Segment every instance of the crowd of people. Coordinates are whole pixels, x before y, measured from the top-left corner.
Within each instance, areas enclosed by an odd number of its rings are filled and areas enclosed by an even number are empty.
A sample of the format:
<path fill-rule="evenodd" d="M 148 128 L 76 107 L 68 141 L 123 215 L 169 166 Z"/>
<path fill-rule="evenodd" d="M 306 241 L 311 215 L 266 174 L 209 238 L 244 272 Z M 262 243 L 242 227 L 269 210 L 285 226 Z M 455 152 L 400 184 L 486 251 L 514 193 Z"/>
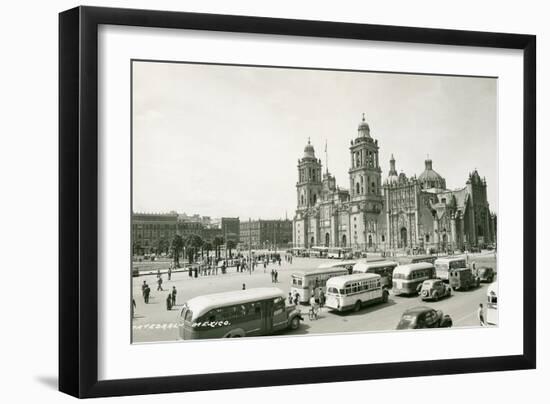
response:
<path fill-rule="evenodd" d="M 282 259 L 286 262 L 292 264 L 292 254 L 287 254 L 283 255 L 275 253 L 270 253 L 258 254 L 252 257 L 246 257 L 239 253 L 230 259 L 225 259 L 213 257 L 207 257 L 203 262 L 192 265 L 187 268 L 188 276 L 192 278 L 222 274 L 226 274 L 230 267 L 235 268 L 237 273 L 249 272 L 252 273 L 259 265 L 263 266 L 264 274 L 271 263 L 281 267 Z M 172 285 L 172 289 L 168 289 L 168 293 L 166 296 L 166 309 L 171 310 L 176 304 L 177 289 Z M 151 295 L 151 287 L 145 279 L 141 285 L 143 302 L 148 305 Z M 163 287 L 164 283 L 164 279 L 160 269 L 158 269 L 156 275 L 156 292 L 163 292 L 167 291 Z M 172 281 L 172 275 L 175 270 L 175 266 L 171 263 L 165 273 L 168 281 Z M 271 279 L 272 283 L 278 283 L 278 270 L 272 267 L 271 272 Z M 134 297 L 132 300 L 132 316 L 136 305 Z M 245 283 L 242 283 L 242 290 L 246 289 Z"/>

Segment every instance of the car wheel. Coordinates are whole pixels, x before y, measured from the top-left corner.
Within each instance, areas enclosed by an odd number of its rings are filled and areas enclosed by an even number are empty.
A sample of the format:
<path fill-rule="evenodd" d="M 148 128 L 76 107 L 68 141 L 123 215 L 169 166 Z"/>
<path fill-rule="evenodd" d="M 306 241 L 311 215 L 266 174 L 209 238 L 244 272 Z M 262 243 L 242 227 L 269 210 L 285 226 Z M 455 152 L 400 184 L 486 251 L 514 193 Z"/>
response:
<path fill-rule="evenodd" d="M 361 301 L 359 300 L 355 303 L 354 308 L 354 312 L 358 312 L 361 308 Z"/>
<path fill-rule="evenodd" d="M 299 328 L 300 321 L 298 317 L 297 316 L 293 318 L 292 319 L 290 323 L 290 328 L 291 330 L 295 330 Z"/>

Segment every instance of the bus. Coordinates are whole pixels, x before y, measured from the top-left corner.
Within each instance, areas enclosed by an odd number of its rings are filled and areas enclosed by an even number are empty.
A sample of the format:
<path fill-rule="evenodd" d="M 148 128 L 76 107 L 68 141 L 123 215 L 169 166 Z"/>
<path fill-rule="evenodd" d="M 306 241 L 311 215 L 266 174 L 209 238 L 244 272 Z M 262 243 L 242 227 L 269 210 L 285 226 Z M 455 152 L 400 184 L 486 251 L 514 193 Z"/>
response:
<path fill-rule="evenodd" d="M 465 257 L 446 257 L 444 258 L 440 258 L 436 259 L 434 264 L 436 272 L 436 277 L 437 277 L 445 281 L 449 281 L 449 270 L 453 269 L 462 268 L 467 268 L 466 259 Z"/>
<path fill-rule="evenodd" d="M 339 247 L 337 248 L 328 248 L 327 253 L 327 258 L 345 259 L 351 256 L 352 250 L 351 248 Z"/>
<path fill-rule="evenodd" d="M 327 256 L 328 248 L 326 247 L 312 246 L 309 252 L 309 256 L 312 257 L 322 258 Z"/>
<path fill-rule="evenodd" d="M 437 256 L 431 255 L 411 255 L 413 256 L 396 257 L 397 262 L 398 260 L 399 265 L 403 265 L 423 262 L 427 262 L 433 264 L 434 264 L 437 258 Z"/>
<path fill-rule="evenodd" d="M 257 288 L 219 293 L 195 297 L 187 301 L 183 306 L 178 318 L 178 338 L 186 340 L 193 339 L 225 338 L 268 335 L 283 329 L 297 329 L 303 319 L 299 311 L 293 306 L 287 306 L 284 292 L 277 288 Z"/>
<path fill-rule="evenodd" d="M 371 262 L 367 261 L 358 261 L 353 268 L 353 273 L 373 273 L 377 274 L 381 276 L 381 281 L 382 287 L 391 288 L 392 286 L 392 277 L 394 268 L 398 265 L 396 262 L 390 261 L 375 261 Z"/>
<path fill-rule="evenodd" d="M 487 320 L 487 324 L 492 325 L 498 325 L 498 282 L 493 282 L 488 286 L 487 291 L 487 311 L 486 316 Z"/>
<path fill-rule="evenodd" d="M 326 303 L 326 307 L 340 312 L 350 310 L 357 312 L 365 305 L 374 303 L 387 302 L 389 294 L 388 290 L 382 287 L 380 275 L 369 273 L 358 273 L 354 274 L 334 277 L 327 281 Z"/>
<path fill-rule="evenodd" d="M 417 263 L 405 265 L 396 266 L 393 272 L 393 281 L 392 285 L 394 294 L 411 294 L 419 292 L 419 288 L 425 280 L 432 279 L 435 277 L 435 270 L 434 265 L 425 262 L 421 263 Z"/>
<path fill-rule="evenodd" d="M 347 269 L 349 273 L 351 273 L 350 268 L 353 268 L 355 264 L 356 266 L 356 261 L 354 260 L 342 260 L 344 261 L 331 262 L 321 263 L 323 264 L 319 265 L 318 269 L 322 269 L 327 268 L 325 269 L 332 268 L 343 268 Z"/>
<path fill-rule="evenodd" d="M 328 279 L 338 276 L 346 275 L 350 273 L 346 267 L 337 266 L 333 267 L 329 266 L 330 267 L 323 267 L 308 271 L 298 271 L 293 273 L 291 277 L 291 293 L 293 297 L 298 292 L 300 303 L 309 303 L 312 291 L 315 290 L 316 298 L 320 290 L 326 291 L 326 283 Z"/>

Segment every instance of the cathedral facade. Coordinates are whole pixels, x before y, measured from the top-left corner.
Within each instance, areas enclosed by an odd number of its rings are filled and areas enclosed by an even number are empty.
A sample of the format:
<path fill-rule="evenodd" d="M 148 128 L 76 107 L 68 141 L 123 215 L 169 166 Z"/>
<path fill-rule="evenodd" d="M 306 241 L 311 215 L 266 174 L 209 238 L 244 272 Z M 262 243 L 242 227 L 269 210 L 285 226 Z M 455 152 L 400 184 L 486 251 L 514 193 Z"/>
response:
<path fill-rule="evenodd" d="M 447 189 L 445 179 L 433 170 L 431 159 L 425 160 L 425 170 L 418 176 L 407 177 L 404 173 L 397 174 L 396 162 L 392 154 L 388 176 L 382 182 L 382 170 L 379 163 L 379 142 L 371 136 L 370 129 L 363 115 L 356 137 L 350 143 L 349 189 L 338 187 L 335 179 L 327 170 L 323 173 L 321 160 L 316 157 L 314 148 L 308 140 L 303 157 L 298 160 L 297 207 L 293 222 L 293 243 L 296 248 L 327 247 L 341 247 L 361 251 L 435 250 L 468 249 L 474 246 L 479 247 L 496 242 L 496 216 L 491 213 L 486 194 L 487 185 L 476 170 L 470 173 L 463 188 L 452 190 Z"/>

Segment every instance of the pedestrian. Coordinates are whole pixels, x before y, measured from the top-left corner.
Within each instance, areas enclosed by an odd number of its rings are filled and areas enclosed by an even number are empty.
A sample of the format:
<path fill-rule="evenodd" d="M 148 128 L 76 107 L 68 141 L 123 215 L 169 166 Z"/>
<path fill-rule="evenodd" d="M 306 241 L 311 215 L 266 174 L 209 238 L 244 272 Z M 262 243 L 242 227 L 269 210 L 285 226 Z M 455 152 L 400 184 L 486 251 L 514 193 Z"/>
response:
<path fill-rule="evenodd" d="M 278 265 L 281 266 L 281 259 L 279 255 L 278 260 Z"/>
<path fill-rule="evenodd" d="M 145 280 L 144 279 L 142 286 L 142 294 L 144 297 L 145 291 L 144 293 L 146 286 L 147 288 L 147 284 Z"/>
<path fill-rule="evenodd" d="M 161 273 L 159 268 L 157 271 L 157 278 L 161 276 Z"/>
<path fill-rule="evenodd" d="M 168 279 L 170 282 L 172 273 L 172 268 L 170 264 L 170 267 L 168 269 Z"/>
<path fill-rule="evenodd" d="M 288 295 L 288 301 L 289 305 L 292 305 L 293 303 L 293 298 L 291 292 L 289 292 Z"/>
<path fill-rule="evenodd" d="M 321 310 L 324 306 L 326 299 L 324 291 L 321 289 L 320 288 L 319 297 L 319 306 Z"/>
<path fill-rule="evenodd" d="M 240 272 L 240 263 L 241 262 L 237 261 L 236 268 L 237 272 Z"/>
<path fill-rule="evenodd" d="M 246 286 L 244 282 L 242 285 L 242 290 L 246 290 Z"/>
<path fill-rule="evenodd" d="M 174 285 L 171 292 L 172 306 L 175 306 L 176 304 L 176 299 L 177 291 L 175 286 Z"/>
<path fill-rule="evenodd" d="M 172 297 L 170 292 L 167 296 L 166 301 L 166 308 L 169 312 L 172 308 Z"/>
<path fill-rule="evenodd" d="M 484 304 L 480 303 L 477 311 L 477 315 L 481 326 L 485 326 L 486 325 L 485 323 L 483 309 L 483 305 Z"/>
<path fill-rule="evenodd" d="M 277 283 L 278 281 L 278 272 L 279 271 L 275 270 L 274 275 L 274 282 Z"/>
<path fill-rule="evenodd" d="M 274 274 L 274 270 L 272 267 L 271 272 L 271 282 L 274 283 L 275 276 Z"/>
<path fill-rule="evenodd" d="M 148 285 L 146 285 L 146 286 L 143 293 L 144 298 L 144 302 L 147 304 L 149 303 L 150 289 Z"/>
<path fill-rule="evenodd" d="M 163 283 L 162 276 L 160 276 L 157 281 L 158 284 L 157 291 L 163 291 L 162 284 Z"/>
<path fill-rule="evenodd" d="M 299 300 L 300 296 L 298 292 L 295 292 L 294 299 L 294 305 L 298 306 L 297 305 L 299 304 Z"/>

